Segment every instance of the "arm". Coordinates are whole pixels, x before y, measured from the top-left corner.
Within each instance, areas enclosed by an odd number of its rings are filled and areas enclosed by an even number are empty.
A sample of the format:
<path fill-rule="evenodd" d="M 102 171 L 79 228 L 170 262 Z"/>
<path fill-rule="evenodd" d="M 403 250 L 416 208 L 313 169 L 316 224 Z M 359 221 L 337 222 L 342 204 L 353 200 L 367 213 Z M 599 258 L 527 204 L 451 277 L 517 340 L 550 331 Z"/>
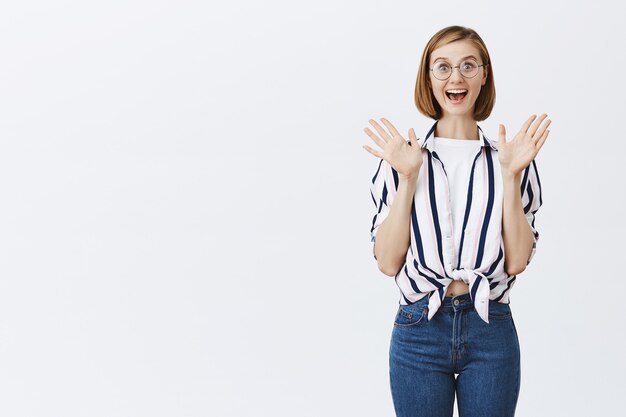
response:
<path fill-rule="evenodd" d="M 404 263 L 408 249 L 410 245 L 410 226 L 411 210 L 416 187 L 417 175 L 409 177 L 399 176 L 399 180 L 398 189 L 388 214 L 384 221 L 378 227 L 376 233 L 374 247 L 374 256 L 377 261 L 379 270 L 385 274 L 392 277 L 396 275 Z"/>
<path fill-rule="evenodd" d="M 531 256 L 534 244 L 534 234 L 526 218 L 522 204 L 522 199 L 519 187 L 521 174 L 511 175 L 503 173 L 504 199 L 503 203 L 502 224 L 502 232 L 505 254 L 505 270 L 508 275 L 516 275 L 524 271 Z"/>
<path fill-rule="evenodd" d="M 377 206 L 377 212 L 374 217 L 371 231 L 374 244 L 373 252 L 378 264 L 378 268 L 386 275 L 395 276 L 403 265 L 410 243 L 410 224 L 412 204 L 417 184 L 417 180 L 423 159 L 421 146 L 413 130 L 409 129 L 409 141 L 406 142 L 391 123 L 385 119 L 381 119 L 389 131 L 387 131 L 373 120 L 369 120 L 380 136 L 376 135 L 369 129 L 363 129 L 382 150 L 382 152 L 364 145 L 364 149 L 373 155 L 381 159 L 378 170 L 372 181 L 371 191 L 374 202 Z"/>
<path fill-rule="evenodd" d="M 510 275 L 515 275 L 521 273 L 529 263 L 535 252 L 538 234 L 534 226 L 534 217 L 536 212 L 541 204 L 541 188 L 534 158 L 545 142 L 550 131 L 547 128 L 551 122 L 545 113 L 536 120 L 536 116 L 531 116 L 524 124 L 512 141 L 507 142 L 505 137 L 506 131 L 504 126 L 500 124 L 498 153 L 503 181 L 503 195 L 502 234 L 505 252 L 505 271 Z M 521 175 L 524 175 L 524 184 L 520 184 Z"/>

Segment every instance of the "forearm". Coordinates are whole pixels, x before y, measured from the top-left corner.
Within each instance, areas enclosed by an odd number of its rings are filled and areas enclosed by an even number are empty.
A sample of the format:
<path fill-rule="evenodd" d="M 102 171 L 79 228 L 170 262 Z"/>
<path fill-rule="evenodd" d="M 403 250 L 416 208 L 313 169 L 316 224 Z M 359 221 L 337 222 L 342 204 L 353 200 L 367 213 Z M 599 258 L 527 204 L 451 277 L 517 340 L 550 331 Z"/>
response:
<path fill-rule="evenodd" d="M 397 192 L 391 205 L 388 215 L 378 228 L 374 246 L 374 251 L 378 264 L 379 269 L 386 275 L 391 276 L 395 276 L 404 263 L 408 249 L 410 245 L 410 228 L 411 210 L 416 188 L 417 176 L 408 178 L 400 176 Z"/>
<path fill-rule="evenodd" d="M 503 174 L 504 196 L 503 202 L 502 229 L 502 235 L 505 252 L 505 271 L 510 275 L 516 275 L 520 273 L 525 269 L 532 250 L 533 242 L 533 232 L 524 214 L 520 189 L 520 185 L 521 173 L 517 175 L 509 175 Z"/>

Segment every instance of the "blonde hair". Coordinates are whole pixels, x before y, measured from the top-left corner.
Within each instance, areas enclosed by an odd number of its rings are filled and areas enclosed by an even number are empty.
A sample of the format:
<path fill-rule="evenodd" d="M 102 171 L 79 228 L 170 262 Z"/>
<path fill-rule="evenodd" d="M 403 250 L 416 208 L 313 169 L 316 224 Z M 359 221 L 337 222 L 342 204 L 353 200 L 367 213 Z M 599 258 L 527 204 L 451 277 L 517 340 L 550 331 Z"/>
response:
<path fill-rule="evenodd" d="M 426 116 L 436 120 L 442 117 L 442 110 L 430 87 L 430 69 L 429 62 L 432 52 L 440 47 L 459 40 L 470 40 L 479 51 L 482 63 L 486 65 L 483 70 L 487 72 L 486 82 L 476 100 L 474 110 L 474 121 L 484 121 L 490 114 L 495 103 L 496 95 L 492 67 L 489 54 L 484 42 L 475 30 L 460 26 L 449 26 L 438 31 L 428 42 L 423 52 L 415 86 L 415 103 L 419 111 Z"/>

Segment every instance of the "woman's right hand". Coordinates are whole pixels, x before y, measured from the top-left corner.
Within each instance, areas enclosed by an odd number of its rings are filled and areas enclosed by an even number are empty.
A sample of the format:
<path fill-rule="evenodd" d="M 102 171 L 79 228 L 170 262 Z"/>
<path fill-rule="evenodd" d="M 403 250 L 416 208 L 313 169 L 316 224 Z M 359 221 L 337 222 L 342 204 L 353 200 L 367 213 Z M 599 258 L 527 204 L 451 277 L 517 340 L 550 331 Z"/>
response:
<path fill-rule="evenodd" d="M 382 117 L 381 120 L 388 130 L 388 132 L 373 119 L 369 120 L 370 124 L 374 127 L 380 136 L 378 136 L 368 128 L 364 129 L 365 133 L 382 149 L 382 152 L 371 148 L 367 145 L 363 145 L 364 149 L 376 157 L 386 160 L 398 173 L 398 174 L 406 179 L 411 178 L 416 178 L 423 162 L 421 145 L 420 145 L 413 129 L 409 129 L 409 136 L 410 146 L 389 121 Z"/>

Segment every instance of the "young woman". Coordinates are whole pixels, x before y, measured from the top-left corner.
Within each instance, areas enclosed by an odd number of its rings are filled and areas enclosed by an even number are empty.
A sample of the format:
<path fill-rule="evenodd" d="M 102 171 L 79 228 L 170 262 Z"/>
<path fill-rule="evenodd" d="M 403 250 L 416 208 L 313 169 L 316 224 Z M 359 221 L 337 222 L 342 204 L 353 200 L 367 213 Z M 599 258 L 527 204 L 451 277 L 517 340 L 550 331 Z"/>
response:
<path fill-rule="evenodd" d="M 540 182 L 534 159 L 548 137 L 550 120 L 545 115 L 529 117 L 512 140 L 507 140 L 505 126 L 499 125 L 499 141 L 488 140 L 477 123 L 489 117 L 495 101 L 493 68 L 485 43 L 473 29 L 457 26 L 441 29 L 430 39 L 423 53 L 415 89 L 415 100 L 418 110 L 435 121 L 421 143 L 410 128 L 407 142 L 387 119 L 370 120 L 373 130 L 365 128 L 365 132 L 380 149 L 363 146 L 369 153 L 381 159 L 372 181 L 371 191 L 376 208 L 371 230 L 375 258 L 381 271 L 394 278 L 400 292 L 400 303 L 395 319 L 390 348 L 390 386 L 397 416 L 451 417 L 456 393 L 460 417 L 505 417 L 514 415 L 520 387 L 520 355 L 518 338 L 509 304 L 510 290 L 533 256 L 539 235 L 534 224 L 535 215 L 542 202 Z"/>

